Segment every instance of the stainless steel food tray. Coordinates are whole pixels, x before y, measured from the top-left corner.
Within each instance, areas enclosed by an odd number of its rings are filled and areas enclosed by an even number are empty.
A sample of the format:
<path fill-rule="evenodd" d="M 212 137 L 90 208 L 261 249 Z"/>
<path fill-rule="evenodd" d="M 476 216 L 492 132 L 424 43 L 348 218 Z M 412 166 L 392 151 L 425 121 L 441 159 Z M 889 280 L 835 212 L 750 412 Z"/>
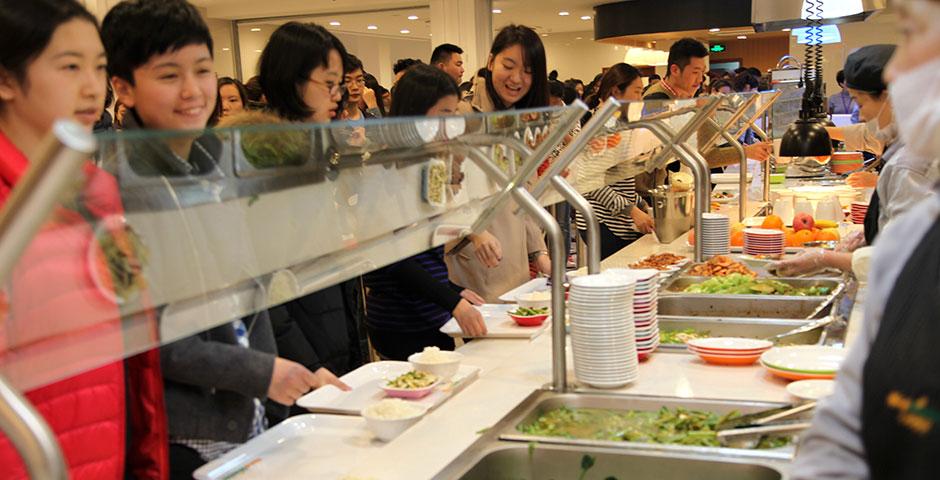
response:
<path fill-rule="evenodd" d="M 684 292 L 684 289 L 692 285 L 698 284 L 712 279 L 714 277 L 682 276 L 678 276 L 671 282 L 663 286 L 659 293 L 662 295 L 670 295 L 675 294 L 679 295 L 738 296 L 737 294 L 716 294 L 694 293 Z M 778 281 L 796 288 L 819 287 L 829 287 L 830 293 L 824 296 L 819 296 L 815 298 L 824 298 L 838 291 L 841 285 L 840 280 L 829 278 L 775 278 L 774 280 Z M 807 298 L 804 296 L 764 295 L 746 295 L 749 296 L 762 297 Z"/>
<path fill-rule="evenodd" d="M 795 297 L 752 295 L 709 295 L 687 294 L 669 294 L 660 296 L 658 300 L 658 313 L 660 317 L 704 317 L 728 319 L 732 318 L 755 319 L 786 319 L 801 320 L 806 319 L 816 311 L 821 305 L 831 303 L 831 297 Z M 816 317 L 824 316 L 828 312 L 824 309 L 818 313 Z"/>
<path fill-rule="evenodd" d="M 724 337 L 736 337 L 766 339 L 795 329 L 804 326 L 811 322 L 806 320 L 780 319 L 725 318 L 717 317 L 700 317 L 666 316 L 660 315 L 658 319 L 660 331 L 667 330 L 681 330 L 690 328 L 702 332 L 708 332 L 709 336 Z M 802 335 L 787 339 L 787 344 L 818 344 L 822 330 L 818 329 Z M 661 343 L 658 350 L 669 352 L 687 352 L 686 344 L 673 344 Z"/>

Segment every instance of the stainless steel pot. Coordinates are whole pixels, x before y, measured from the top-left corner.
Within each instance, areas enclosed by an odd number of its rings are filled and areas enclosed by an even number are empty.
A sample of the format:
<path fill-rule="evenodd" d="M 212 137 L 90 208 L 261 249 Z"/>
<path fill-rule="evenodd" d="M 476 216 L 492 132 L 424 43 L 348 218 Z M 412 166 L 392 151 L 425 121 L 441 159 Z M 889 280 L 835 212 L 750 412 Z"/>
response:
<path fill-rule="evenodd" d="M 693 227 L 695 206 L 694 195 L 694 190 L 678 192 L 667 189 L 658 189 L 651 192 L 653 203 L 653 215 L 655 223 L 656 235 L 660 243 L 669 243 L 689 231 Z"/>

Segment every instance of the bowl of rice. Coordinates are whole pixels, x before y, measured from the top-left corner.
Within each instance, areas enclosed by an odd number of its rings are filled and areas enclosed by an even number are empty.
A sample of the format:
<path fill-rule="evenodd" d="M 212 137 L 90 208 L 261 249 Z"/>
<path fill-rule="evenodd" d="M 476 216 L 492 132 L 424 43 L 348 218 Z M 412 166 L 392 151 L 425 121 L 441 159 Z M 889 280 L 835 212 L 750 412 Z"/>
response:
<path fill-rule="evenodd" d="M 386 398 L 363 409 L 360 413 L 365 420 L 369 429 L 381 440 L 387 442 L 391 441 L 420 420 L 426 412 L 426 408 L 418 404 L 395 398 Z"/>
<path fill-rule="evenodd" d="M 451 351 L 441 350 L 437 347 L 425 347 L 422 352 L 415 353 L 409 356 L 408 360 L 412 365 L 415 370 L 430 373 L 438 377 L 443 381 L 449 380 L 457 373 L 460 363 L 463 359 L 463 355 L 459 353 Z"/>
<path fill-rule="evenodd" d="M 516 297 L 517 302 L 520 307 L 533 309 L 544 308 L 551 308 L 551 293 L 548 289 L 544 291 L 538 291 L 521 294 Z"/>

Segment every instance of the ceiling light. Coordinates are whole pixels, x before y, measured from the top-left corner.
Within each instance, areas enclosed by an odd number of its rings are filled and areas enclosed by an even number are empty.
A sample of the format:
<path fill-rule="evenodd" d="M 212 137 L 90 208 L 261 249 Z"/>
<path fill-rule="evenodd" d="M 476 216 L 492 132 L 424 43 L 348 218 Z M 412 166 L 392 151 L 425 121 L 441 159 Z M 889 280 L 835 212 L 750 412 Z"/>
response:
<path fill-rule="evenodd" d="M 541 34 L 542 37 L 546 37 L 550 34 L 546 33 Z"/>
<path fill-rule="evenodd" d="M 416 15 L 411 15 L 406 18 L 409 20 L 417 20 L 420 18 Z"/>
<path fill-rule="evenodd" d="M 256 27 L 250 29 L 251 32 L 260 32 L 262 28 Z"/>
<path fill-rule="evenodd" d="M 568 11 L 559 11 L 558 14 L 560 16 L 566 16 L 570 15 Z"/>
<path fill-rule="evenodd" d="M 575 40 L 582 40 L 582 37 L 578 36 L 580 37 L 575 37 Z"/>
<path fill-rule="evenodd" d="M 746 40 L 747 38 L 747 36 L 745 35 L 741 35 L 737 36 L 737 39 L 742 40 Z"/>
<path fill-rule="evenodd" d="M 407 34 L 411 33 L 410 30 L 407 29 L 403 29 L 399 31 L 401 32 L 399 33 L 403 34 Z"/>
<path fill-rule="evenodd" d="M 369 30 L 377 30 L 378 28 L 378 26 L 374 25 L 368 25 L 367 28 Z"/>
<path fill-rule="evenodd" d="M 230 51 L 230 48 L 226 47 L 224 47 L 223 46 L 222 51 Z"/>
<path fill-rule="evenodd" d="M 783 28 L 782 31 L 786 32 L 790 32 L 791 30 L 791 28 Z"/>
<path fill-rule="evenodd" d="M 330 24 L 328 25 L 335 26 L 341 26 L 341 22 L 337 21 L 332 21 L 328 23 Z"/>
<path fill-rule="evenodd" d="M 580 17 L 581 20 L 591 20 L 592 17 L 589 15 L 585 15 Z"/>
<path fill-rule="evenodd" d="M 715 33 L 716 32 L 720 32 L 721 29 L 719 28 L 711 28 L 710 27 L 709 32 Z"/>
<path fill-rule="evenodd" d="M 492 13 L 495 14 L 501 14 L 503 10 L 494 8 L 493 10 L 492 8 Z"/>
<path fill-rule="evenodd" d="M 262 50 L 258 49 L 257 50 L 256 48 L 255 53 L 262 53 Z"/>

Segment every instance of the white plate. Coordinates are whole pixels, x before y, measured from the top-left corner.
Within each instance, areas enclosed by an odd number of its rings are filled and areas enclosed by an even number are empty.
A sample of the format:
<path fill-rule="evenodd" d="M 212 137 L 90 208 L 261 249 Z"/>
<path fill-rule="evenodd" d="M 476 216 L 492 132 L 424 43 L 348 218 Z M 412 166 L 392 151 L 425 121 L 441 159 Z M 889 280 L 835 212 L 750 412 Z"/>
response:
<path fill-rule="evenodd" d="M 606 291 L 611 289 L 618 290 L 624 290 L 631 289 L 635 286 L 636 280 L 620 275 L 614 275 L 601 273 L 601 274 L 579 276 L 571 280 L 571 284 L 572 290 L 584 289 L 586 291 Z"/>
<path fill-rule="evenodd" d="M 710 175 L 712 184 L 732 184 L 739 185 L 740 181 L 740 173 L 723 173 L 719 174 L 713 173 Z M 752 182 L 753 174 L 749 172 L 750 173 L 746 173 L 746 184 Z"/>
<path fill-rule="evenodd" d="M 769 341 L 749 338 L 727 337 L 709 337 L 711 338 L 694 339 L 687 342 L 688 345 L 695 347 L 713 351 L 716 350 L 723 350 L 727 353 L 734 353 L 734 351 L 763 349 L 772 347 L 773 343 Z"/>
<path fill-rule="evenodd" d="M 376 440 L 366 426 L 365 419 L 360 417 L 313 414 L 307 414 L 292 417 L 266 431 L 248 442 L 196 470 L 193 477 L 199 480 L 222 480 L 237 474 L 239 479 L 260 479 L 283 478 L 286 471 L 303 478 L 312 478 L 312 472 L 298 472 L 298 465 L 315 466 L 317 478 L 343 478 L 359 459 L 382 447 L 384 443 Z"/>
<path fill-rule="evenodd" d="M 547 291 L 551 289 L 547 284 L 547 277 L 540 277 L 531 280 L 516 288 L 505 293 L 499 297 L 499 300 L 503 302 L 512 303 L 516 302 L 517 295 L 520 295 L 538 291 Z"/>
<path fill-rule="evenodd" d="M 834 389 L 835 380 L 802 380 L 795 381 L 787 385 L 786 389 L 788 393 L 798 398 L 808 400 L 817 400 L 832 394 Z"/>
<path fill-rule="evenodd" d="M 510 310 L 515 310 L 518 306 L 514 304 L 485 304 L 485 305 L 474 307 L 480 310 L 487 328 L 487 334 L 477 338 L 510 338 L 531 339 L 542 333 L 551 323 L 551 316 L 539 326 L 533 327 L 521 327 L 508 314 Z M 445 325 L 441 327 L 440 331 L 452 337 L 470 338 L 463 333 L 456 319 L 452 318 Z"/>
<path fill-rule="evenodd" d="M 819 374 L 827 374 L 836 372 L 847 355 L 847 349 L 833 347 L 812 345 L 806 346 L 775 347 L 762 354 L 761 361 L 772 368 L 800 373 Z"/>
<path fill-rule="evenodd" d="M 362 409 L 387 397 L 381 387 L 390 380 L 413 369 L 409 362 L 393 361 L 381 361 L 367 364 L 341 377 L 342 381 L 351 387 L 351 391 L 345 392 L 331 385 L 321 387 L 303 396 L 296 402 L 298 406 L 314 412 L 350 415 L 358 415 Z M 439 405 L 479 376 L 480 367 L 462 364 L 451 381 L 442 383 L 429 395 L 417 400 L 406 400 L 423 406 L 430 410 Z"/>

